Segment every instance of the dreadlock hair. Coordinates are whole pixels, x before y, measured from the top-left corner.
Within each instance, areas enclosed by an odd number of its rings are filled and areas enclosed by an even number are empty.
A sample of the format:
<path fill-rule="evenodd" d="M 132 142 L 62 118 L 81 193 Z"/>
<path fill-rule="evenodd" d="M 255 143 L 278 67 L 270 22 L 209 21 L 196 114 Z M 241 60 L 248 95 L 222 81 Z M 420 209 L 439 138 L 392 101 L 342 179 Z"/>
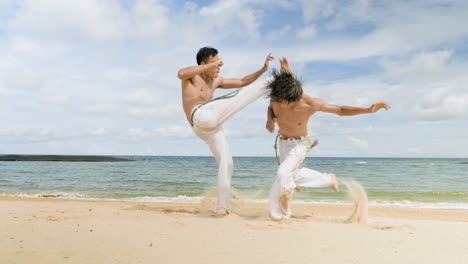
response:
<path fill-rule="evenodd" d="M 218 52 L 215 48 L 209 47 L 203 47 L 201 48 L 200 48 L 196 56 L 197 64 L 200 65 L 202 61 L 206 61 L 208 59 L 212 56 L 214 57 L 215 56 L 219 53 Z"/>
<path fill-rule="evenodd" d="M 287 102 L 287 103 L 299 101 L 303 95 L 302 82 L 298 80 L 294 74 L 288 71 L 278 71 L 277 69 L 273 69 L 272 74 L 272 79 L 268 82 L 266 87 L 269 92 L 268 97 L 274 102 Z"/>

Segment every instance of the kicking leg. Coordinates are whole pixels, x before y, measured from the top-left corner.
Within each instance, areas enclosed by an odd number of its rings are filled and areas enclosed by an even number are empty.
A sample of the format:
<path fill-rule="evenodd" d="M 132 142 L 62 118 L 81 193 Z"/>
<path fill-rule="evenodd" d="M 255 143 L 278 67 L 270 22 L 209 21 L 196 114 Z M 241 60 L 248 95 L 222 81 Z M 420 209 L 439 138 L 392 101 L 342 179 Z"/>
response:
<path fill-rule="evenodd" d="M 333 174 L 322 173 L 317 171 L 306 168 L 301 168 L 296 174 L 294 178 L 295 183 L 299 186 L 304 187 L 311 187 L 315 188 L 322 187 L 331 187 L 335 192 L 339 192 L 339 184 L 336 176 Z"/>
<path fill-rule="evenodd" d="M 216 98 L 204 105 L 194 113 L 193 120 L 194 126 L 204 129 L 213 129 L 220 125 L 251 103 L 265 95 L 266 91 L 264 84 L 257 84 L 242 88 L 226 95 Z"/>

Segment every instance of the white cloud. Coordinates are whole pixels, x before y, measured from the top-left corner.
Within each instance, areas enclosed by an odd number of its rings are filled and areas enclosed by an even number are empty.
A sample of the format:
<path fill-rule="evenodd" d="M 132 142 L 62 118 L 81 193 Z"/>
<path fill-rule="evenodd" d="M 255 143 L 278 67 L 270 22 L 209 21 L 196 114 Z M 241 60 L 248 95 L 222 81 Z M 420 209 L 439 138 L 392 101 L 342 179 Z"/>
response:
<path fill-rule="evenodd" d="M 26 0 L 20 4 L 19 10 L 14 18 L 8 22 L 9 26 L 19 32 L 52 38 L 58 38 L 62 39 L 65 36 L 70 39 L 78 39 L 82 37 L 100 40 L 112 39 L 116 39 L 124 37 L 153 37 L 158 36 L 167 29 L 168 25 L 167 10 L 164 6 L 160 5 L 159 1 L 145 0 L 136 1 L 131 7 L 129 12 L 119 5 L 119 1 L 103 0 L 104 1 L 90 0 L 74 1 L 46 0 Z"/>
<path fill-rule="evenodd" d="M 343 131 L 344 134 L 369 134 L 375 132 L 382 129 L 376 127 L 373 125 L 369 125 L 364 127 L 348 128 L 345 128 Z"/>
<path fill-rule="evenodd" d="M 0 141 L 15 144 L 28 142 L 29 143 L 45 142 L 58 140 L 62 140 L 76 137 L 77 134 L 69 133 L 55 129 L 49 128 L 39 128 L 39 129 L 23 127 L 5 127 L 0 129 Z"/>
<path fill-rule="evenodd" d="M 419 154 L 423 153 L 421 149 L 418 147 L 408 147 L 407 151 L 410 153 L 414 153 Z"/>
<path fill-rule="evenodd" d="M 160 4 L 158 0 L 141 0 L 135 2 L 135 5 L 132 10 L 133 15 L 132 17 L 135 29 L 138 36 L 145 37 L 155 37 L 160 35 L 168 29 L 170 23 L 168 15 L 168 11 L 166 7 Z"/>
<path fill-rule="evenodd" d="M 122 132 L 117 134 L 116 138 L 121 141 L 128 142 L 138 143 L 139 142 L 150 142 L 159 140 L 172 139 L 184 139 L 192 137 L 193 135 L 192 129 L 188 126 L 171 125 L 166 127 L 160 127 L 152 129 L 150 128 L 131 128 L 127 129 Z"/>
<path fill-rule="evenodd" d="M 47 104 L 62 105 L 67 106 L 80 99 L 67 95 L 53 95 L 49 97 L 44 99 L 43 98 L 43 102 Z"/>
<path fill-rule="evenodd" d="M 260 30 L 266 10 L 263 5 L 280 6 L 284 8 L 291 8 L 291 4 L 284 1 L 275 2 L 270 0 L 262 1 L 217 0 L 205 6 L 198 6 L 198 4 L 191 2 L 185 4 L 181 13 L 174 16 L 171 25 L 173 31 L 178 32 L 177 36 L 170 36 L 178 38 L 178 48 L 204 45 L 199 43 L 206 43 L 205 45 L 213 45 L 213 43 L 231 43 L 233 39 L 244 41 L 254 42 L 260 40 L 262 36 Z"/>
<path fill-rule="evenodd" d="M 317 34 L 317 30 L 316 26 L 312 25 L 309 25 L 299 30 L 297 33 L 299 37 L 299 38 L 304 39 L 309 39 L 313 38 Z"/>
<path fill-rule="evenodd" d="M 103 77 L 108 80 L 111 81 L 116 82 L 120 82 L 128 78 L 129 78 L 129 72 L 127 69 L 123 69 L 121 68 L 119 69 L 112 69 L 105 72 Z"/>
<path fill-rule="evenodd" d="M 334 24 L 353 25 L 360 23 L 365 23 L 369 29 L 356 34 L 350 34 L 345 31 L 338 35 L 326 35 L 312 43 L 300 44 L 294 47 L 295 52 L 294 58 L 303 61 L 323 60 L 342 61 L 379 56 L 400 56 L 409 52 L 417 51 L 445 44 L 451 44 L 468 36 L 468 28 L 460 28 L 460 21 L 464 21 L 468 5 L 467 1 L 453 1 L 443 6 L 437 1 L 416 1 L 409 3 L 405 1 L 394 1 L 382 3 L 378 5 L 368 4 L 364 1 L 357 1 L 351 2 L 349 7 L 351 11 L 345 11 L 349 6 L 337 6 L 335 1 L 302 1 L 306 23 L 313 20 L 344 12 L 352 14 L 355 10 L 364 10 L 362 14 L 357 13 L 351 16 L 342 16 L 336 15 Z M 325 5 L 334 6 L 329 13 L 325 12 Z M 341 29 L 338 25 L 334 29 Z M 361 9 L 360 6 L 366 7 Z"/>
<path fill-rule="evenodd" d="M 188 126 L 171 126 L 167 127 L 159 128 L 155 129 L 156 133 L 160 136 L 168 138 L 174 138 L 181 139 L 193 137 L 193 133 L 192 129 Z"/>
<path fill-rule="evenodd" d="M 271 41 L 278 41 L 291 31 L 292 26 L 290 25 L 286 25 L 281 28 L 276 30 L 271 31 L 266 35 L 266 39 L 270 40 Z"/>
<path fill-rule="evenodd" d="M 39 74 L 36 70 L 29 68 L 15 68 L 3 73 L 3 78 L 2 82 L 4 87 L 11 90 L 17 89 L 24 90 L 35 90 L 40 89 L 44 86 L 45 81 L 44 77 Z"/>
<path fill-rule="evenodd" d="M 139 90 L 127 96 L 126 101 L 129 103 L 139 105 L 144 105 L 153 106 L 159 103 L 160 99 L 157 95 L 149 91 L 145 90 Z"/>
<path fill-rule="evenodd" d="M 169 105 L 160 105 L 153 107 L 132 107 L 128 108 L 127 113 L 128 114 L 135 116 L 146 117 L 157 117 L 164 118 L 173 117 L 179 115 L 183 113 L 180 106 L 171 104 Z"/>
<path fill-rule="evenodd" d="M 130 128 L 128 129 L 127 129 L 119 135 L 117 136 L 119 140 L 131 142 L 140 142 L 150 140 L 154 138 L 156 134 L 152 131 L 147 129 L 141 128 Z"/>
<path fill-rule="evenodd" d="M 351 141 L 352 144 L 363 150 L 367 150 L 369 147 L 369 145 L 367 141 L 365 140 L 363 140 L 353 136 L 347 138 L 349 139 L 347 140 Z"/>
<path fill-rule="evenodd" d="M 72 36 L 78 34 L 100 39 L 119 37 L 122 31 L 118 29 L 125 28 L 123 22 L 121 10 L 116 1 L 97 1 L 93 0 L 75 1 L 39 0 L 25 0 L 22 4 L 14 20 L 10 21 L 11 27 L 15 29 L 26 33 L 54 37 Z"/>
<path fill-rule="evenodd" d="M 258 137 L 262 137 L 266 136 L 268 132 L 267 131 L 262 123 L 261 125 L 257 125 L 246 127 L 242 129 L 238 129 L 234 128 L 225 129 L 225 133 L 227 137 L 246 138 Z"/>
<path fill-rule="evenodd" d="M 87 112 L 94 113 L 111 113 L 115 112 L 117 108 L 113 104 L 109 103 L 98 103 L 100 104 L 95 103 L 97 104 L 92 104 L 85 107 L 85 111 Z"/>
<path fill-rule="evenodd" d="M 100 136 L 105 136 L 109 135 L 109 133 L 106 129 L 101 127 L 102 128 L 99 128 L 91 132 L 91 135 Z"/>
<path fill-rule="evenodd" d="M 468 65 L 466 62 L 451 62 L 452 51 L 443 50 L 439 51 L 418 53 L 404 61 L 400 59 L 388 60 L 381 62 L 385 71 L 383 77 L 400 83 L 397 91 L 401 94 L 406 94 L 405 98 L 400 98 L 399 100 L 402 106 L 409 110 L 410 116 L 421 120 L 432 121 L 463 117 L 467 117 L 468 93 L 467 78 L 465 73 Z"/>
<path fill-rule="evenodd" d="M 44 55 L 45 49 L 36 42 L 30 39 L 24 37 L 16 36 L 11 39 L 11 40 L 9 44 L 10 54 L 14 54 L 16 56 L 40 56 Z"/>
<path fill-rule="evenodd" d="M 338 4 L 336 0 L 299 0 L 302 10 L 305 23 L 329 17 L 333 15 L 336 11 Z"/>
<path fill-rule="evenodd" d="M 381 65 L 382 65 L 386 73 L 391 77 L 400 79 L 404 78 L 407 79 L 411 78 L 414 79 L 415 74 L 419 77 L 422 75 L 429 77 L 434 74 L 438 75 L 437 73 L 444 70 L 449 64 L 449 60 L 452 56 L 452 52 L 447 50 L 443 50 L 441 51 L 429 52 L 425 52 L 419 53 L 415 55 L 411 58 L 409 62 L 403 62 L 396 60 L 387 59 L 382 61 Z"/>
<path fill-rule="evenodd" d="M 460 117 L 468 117 L 468 91 L 464 94 L 453 94 L 442 96 L 436 99 L 436 102 L 432 93 L 425 98 L 423 100 L 421 104 L 415 107 L 415 114 L 420 118 L 424 120 L 440 120 L 453 118 Z"/>

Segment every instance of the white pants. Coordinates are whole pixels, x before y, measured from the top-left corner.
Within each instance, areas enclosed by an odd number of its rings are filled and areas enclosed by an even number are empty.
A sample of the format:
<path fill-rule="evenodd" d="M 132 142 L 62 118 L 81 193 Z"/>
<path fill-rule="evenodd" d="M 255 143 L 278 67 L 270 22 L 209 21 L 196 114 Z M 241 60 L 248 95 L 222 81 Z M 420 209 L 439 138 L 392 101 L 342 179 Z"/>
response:
<path fill-rule="evenodd" d="M 280 165 L 277 171 L 276 177 L 271 190 L 269 199 L 270 215 L 274 220 L 288 219 L 291 215 L 291 210 L 289 204 L 286 209 L 282 207 L 280 202 L 281 196 L 289 192 L 291 196 L 294 190 L 297 186 L 306 187 L 329 187 L 332 183 L 333 179 L 331 174 L 322 173 L 306 168 L 298 169 L 310 150 L 312 143 L 310 136 L 299 139 L 279 139 L 280 159 Z"/>
<path fill-rule="evenodd" d="M 217 180 L 218 203 L 216 211 L 223 214 L 228 212 L 231 193 L 231 180 L 233 173 L 233 162 L 231 153 L 226 139 L 224 133 L 222 125 L 229 118 L 249 104 L 265 95 L 266 91 L 264 86 L 254 85 L 242 88 L 234 92 L 232 97 L 220 99 L 215 99 L 203 105 L 197 109 L 193 115 L 193 130 L 198 137 L 207 143 L 210 149 L 219 165 Z"/>

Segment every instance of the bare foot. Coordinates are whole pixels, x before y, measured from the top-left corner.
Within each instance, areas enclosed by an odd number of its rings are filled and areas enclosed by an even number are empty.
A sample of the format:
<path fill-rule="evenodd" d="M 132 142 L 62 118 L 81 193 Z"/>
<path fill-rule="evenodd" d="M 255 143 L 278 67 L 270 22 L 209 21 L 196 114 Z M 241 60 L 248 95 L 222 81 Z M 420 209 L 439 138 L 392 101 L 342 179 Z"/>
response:
<path fill-rule="evenodd" d="M 222 218 L 228 215 L 229 213 L 228 209 L 227 211 L 226 209 L 224 213 L 223 211 L 218 211 L 215 215 L 216 218 Z"/>
<path fill-rule="evenodd" d="M 335 192 L 339 192 L 339 185 L 338 180 L 335 174 L 331 174 L 332 180 L 332 182 L 330 186 Z"/>
<path fill-rule="evenodd" d="M 286 224 L 291 222 L 291 219 L 287 218 L 274 218 L 270 213 L 270 219 L 278 223 L 282 224 Z"/>
<path fill-rule="evenodd" d="M 280 198 L 280 203 L 281 209 L 285 212 L 287 212 L 289 208 L 289 202 L 292 197 L 292 191 L 287 191 L 283 193 Z"/>
<path fill-rule="evenodd" d="M 276 222 L 281 222 L 282 218 L 277 218 L 273 217 L 270 213 L 269 217 L 270 215 L 270 219 Z"/>

